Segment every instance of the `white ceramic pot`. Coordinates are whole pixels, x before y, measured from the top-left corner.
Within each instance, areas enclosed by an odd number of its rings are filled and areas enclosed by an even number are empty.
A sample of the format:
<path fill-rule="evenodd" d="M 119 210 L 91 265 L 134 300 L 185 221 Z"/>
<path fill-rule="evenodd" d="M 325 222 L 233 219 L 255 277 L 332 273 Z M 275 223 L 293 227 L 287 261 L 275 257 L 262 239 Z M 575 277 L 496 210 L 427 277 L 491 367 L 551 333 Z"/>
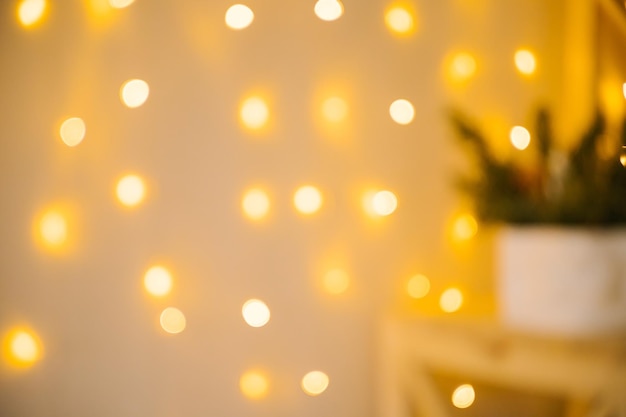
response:
<path fill-rule="evenodd" d="M 513 329 L 562 337 L 593 336 L 626 332 L 626 229 L 611 229 L 601 230 L 569 227 L 507 227 L 502 230 L 497 243 L 496 270 L 498 306 L 500 318 L 503 323 Z"/>

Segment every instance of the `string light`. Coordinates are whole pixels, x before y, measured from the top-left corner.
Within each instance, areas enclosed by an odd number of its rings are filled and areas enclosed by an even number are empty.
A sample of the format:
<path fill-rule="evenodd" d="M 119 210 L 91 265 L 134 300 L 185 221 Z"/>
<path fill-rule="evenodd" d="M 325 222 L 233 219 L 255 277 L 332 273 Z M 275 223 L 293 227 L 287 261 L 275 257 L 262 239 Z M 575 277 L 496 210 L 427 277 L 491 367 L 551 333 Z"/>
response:
<path fill-rule="evenodd" d="M 452 57 L 450 65 L 448 69 L 448 74 L 451 80 L 458 83 L 468 81 L 475 74 L 477 66 L 475 58 L 470 53 L 464 52 L 459 52 Z"/>
<path fill-rule="evenodd" d="M 256 400 L 264 397 L 267 395 L 269 388 L 269 380 L 261 371 L 251 370 L 243 374 L 240 379 L 239 384 L 241 392 L 248 398 Z"/>
<path fill-rule="evenodd" d="M 452 395 L 452 402 L 455 407 L 462 409 L 470 407 L 474 403 L 475 397 L 475 392 L 473 386 L 469 384 L 463 384 L 455 389 Z"/>
<path fill-rule="evenodd" d="M 536 60 L 534 54 L 530 51 L 526 49 L 520 49 L 515 52 L 514 59 L 515 65 L 519 72 L 525 75 L 530 75 L 535 72 L 536 64 Z"/>
<path fill-rule="evenodd" d="M 324 290 L 330 294 L 334 295 L 338 295 L 344 293 L 348 288 L 350 284 L 350 278 L 347 272 L 343 269 L 339 268 L 335 268 L 328 271 L 324 274 L 322 283 Z"/>
<path fill-rule="evenodd" d="M 523 150 L 527 148 L 530 144 L 531 138 L 529 131 L 525 128 L 521 126 L 514 126 L 511 130 L 509 135 L 511 143 L 515 148 L 519 150 Z"/>
<path fill-rule="evenodd" d="M 319 210 L 322 204 L 323 199 L 320 190 L 313 186 L 302 186 L 295 192 L 293 201 L 295 207 L 297 211 L 303 214 L 308 215 L 313 214 Z"/>
<path fill-rule="evenodd" d="M 269 197 L 265 191 L 259 188 L 254 188 L 247 191 L 244 195 L 242 201 L 242 208 L 245 216 L 252 220 L 258 221 L 267 216 L 270 208 L 270 202 Z"/>
<path fill-rule="evenodd" d="M 263 327 L 269 322 L 270 318 L 270 311 L 266 304 L 262 301 L 257 299 L 250 299 L 243 304 L 242 310 L 242 314 L 244 319 L 246 323 L 252 327 Z"/>
<path fill-rule="evenodd" d="M 425 297 L 429 293 L 430 289 L 430 283 L 429 279 L 425 276 L 421 274 L 418 274 L 413 276 L 408 280 L 406 289 L 410 297 L 417 299 Z"/>
<path fill-rule="evenodd" d="M 47 5 L 45 0 L 24 0 L 19 4 L 17 12 L 18 19 L 23 26 L 27 27 L 32 26 L 36 23 L 42 18 L 45 11 Z"/>
<path fill-rule="evenodd" d="M 59 131 L 62 141 L 68 146 L 72 147 L 76 146 L 81 143 L 85 136 L 86 132 L 86 127 L 84 122 L 81 118 L 73 117 L 65 120 L 62 124 Z"/>
<path fill-rule="evenodd" d="M 136 108 L 142 106 L 146 101 L 149 95 L 149 85 L 144 80 L 136 79 L 131 79 L 122 84 L 120 91 L 120 98 L 125 105 L 130 108 Z"/>
<path fill-rule="evenodd" d="M 324 392 L 327 388 L 329 384 L 329 378 L 324 372 L 320 371 L 311 371 L 305 375 L 302 379 L 301 386 L 305 393 L 311 396 L 316 396 Z"/>
<path fill-rule="evenodd" d="M 258 130 L 266 126 L 269 119 L 269 108 L 266 102 L 263 98 L 257 96 L 253 96 L 245 99 L 241 104 L 239 114 L 240 120 L 244 127 L 253 130 Z"/>
<path fill-rule="evenodd" d="M 407 100 L 403 99 L 398 99 L 393 102 L 390 106 L 389 111 L 391 118 L 397 123 L 403 125 L 409 124 L 413 120 L 415 112 L 412 103 Z"/>
<path fill-rule="evenodd" d="M 441 309 L 445 312 L 450 313 L 458 311 L 462 305 L 463 301 L 463 296 L 460 290 L 456 288 L 449 288 L 442 293 L 439 302 Z"/>
<path fill-rule="evenodd" d="M 118 181 L 116 188 L 116 194 L 121 204 L 127 207 L 134 207 L 141 203 L 144 200 L 146 191 L 144 182 L 142 178 L 136 175 L 131 174 L 123 177 Z"/>
<path fill-rule="evenodd" d="M 254 18 L 254 14 L 252 10 L 247 6 L 242 4 L 236 4 L 230 7 L 229 7 L 225 15 L 225 22 L 228 27 L 235 30 L 240 30 L 248 27 L 253 22 Z"/>
<path fill-rule="evenodd" d="M 35 333 L 30 330 L 22 328 L 18 328 L 11 331 L 6 335 L 4 344 L 5 348 L 5 352 L 4 353 L 8 363 L 16 367 L 30 367 L 41 358 L 41 344 Z"/>
<path fill-rule="evenodd" d="M 172 307 L 168 307 L 161 312 L 160 319 L 160 324 L 164 331 L 171 334 L 177 334 L 181 332 L 185 329 L 186 325 L 186 319 L 183 313 L 179 309 Z"/>
<path fill-rule="evenodd" d="M 148 269 L 144 275 L 144 286 L 147 292 L 152 295 L 158 297 L 162 297 L 166 295 L 171 291 L 172 285 L 172 278 L 170 273 L 164 266 L 157 265 Z"/>
<path fill-rule="evenodd" d="M 385 23 L 388 29 L 394 33 L 400 35 L 410 34 L 414 29 L 415 25 L 414 18 L 411 12 L 404 7 L 400 6 L 394 6 L 385 13 Z"/>

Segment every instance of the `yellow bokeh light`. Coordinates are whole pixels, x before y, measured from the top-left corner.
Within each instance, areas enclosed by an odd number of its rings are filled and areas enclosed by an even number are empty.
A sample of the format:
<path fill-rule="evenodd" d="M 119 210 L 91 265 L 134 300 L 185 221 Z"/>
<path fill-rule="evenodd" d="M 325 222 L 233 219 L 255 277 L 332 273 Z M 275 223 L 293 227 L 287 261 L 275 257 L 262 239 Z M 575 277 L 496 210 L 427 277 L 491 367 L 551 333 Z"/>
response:
<path fill-rule="evenodd" d="M 243 304 L 242 310 L 242 314 L 244 319 L 246 323 L 252 327 L 262 327 L 268 323 L 270 319 L 270 311 L 266 304 L 262 301 L 257 299 L 250 299 Z"/>
<path fill-rule="evenodd" d="M 514 126 L 511 130 L 509 136 L 511 142 L 514 147 L 519 150 L 523 150 L 527 148 L 530 144 L 531 138 L 529 131 L 525 128 L 521 126 Z"/>
<path fill-rule="evenodd" d="M 322 283 L 324 290 L 330 294 L 334 295 L 338 295 L 344 293 L 348 288 L 350 284 L 350 278 L 348 274 L 345 270 L 339 268 L 335 268 L 328 271 L 324 274 Z"/>
<path fill-rule="evenodd" d="M 256 130 L 263 128 L 268 123 L 269 117 L 269 108 L 266 102 L 263 98 L 257 96 L 253 96 L 245 99 L 241 104 L 239 114 L 242 124 L 249 129 Z"/>
<path fill-rule="evenodd" d="M 396 210 L 397 206 L 397 199 L 394 193 L 390 191 L 384 190 L 383 191 L 379 191 L 374 194 L 372 200 L 372 209 L 375 214 L 381 216 L 387 216 L 391 214 Z"/>
<path fill-rule="evenodd" d="M 269 382 L 267 377 L 261 372 L 253 370 L 254 371 L 249 371 L 243 374 L 240 379 L 239 384 L 241 392 L 248 398 L 253 399 L 261 399 L 267 395 L 269 388 Z"/>
<path fill-rule="evenodd" d="M 456 288 L 449 288 L 442 293 L 439 300 L 440 308 L 445 312 L 450 313 L 458 311 L 462 305 L 463 301 L 463 296 L 460 290 Z"/>
<path fill-rule="evenodd" d="M 415 25 L 413 14 L 403 6 L 394 6 L 385 13 L 385 23 L 388 29 L 397 34 L 405 35 L 413 32 Z"/>
<path fill-rule="evenodd" d="M 124 105 L 130 108 L 137 108 L 145 103 L 149 95 L 149 85 L 144 80 L 136 79 L 132 79 L 123 83 L 120 89 L 120 97 Z"/>
<path fill-rule="evenodd" d="M 161 312 L 160 319 L 160 324 L 164 331 L 171 334 L 176 334 L 181 332 L 185 329 L 186 325 L 186 319 L 183 313 L 179 309 L 172 307 L 168 307 Z"/>
<path fill-rule="evenodd" d="M 172 278 L 170 272 L 164 267 L 157 265 L 148 269 L 144 275 L 144 286 L 147 292 L 153 296 L 160 297 L 167 295 L 171 291 L 172 285 Z"/>
<path fill-rule="evenodd" d="M 328 122 L 333 123 L 338 123 L 346 119 L 348 112 L 348 106 L 345 100 L 339 97 L 330 97 L 325 100 L 322 104 L 322 112 L 323 116 Z"/>
<path fill-rule="evenodd" d="M 111 7 L 120 9 L 123 8 L 127 7 L 134 3 L 135 0 L 108 0 Z"/>
<path fill-rule="evenodd" d="M 39 341 L 37 336 L 31 331 L 26 329 L 19 328 L 11 331 L 6 335 L 4 342 L 4 354 L 8 363 L 16 367 L 28 367 L 32 365 L 41 358 L 41 344 Z"/>
<path fill-rule="evenodd" d="M 254 18 L 254 14 L 252 10 L 248 7 L 244 5 L 240 4 L 236 4 L 230 7 L 229 7 L 225 15 L 225 22 L 228 27 L 235 30 L 239 30 L 243 29 L 247 27 L 253 22 Z"/>
<path fill-rule="evenodd" d="M 54 210 L 49 210 L 43 214 L 39 222 L 39 234 L 44 244 L 49 247 L 56 248 L 61 246 L 66 243 L 68 234 L 67 225 L 67 221 L 61 212 Z"/>
<path fill-rule="evenodd" d="M 397 123 L 403 125 L 409 124 L 413 120 L 415 112 L 412 103 L 407 100 L 403 99 L 398 99 L 393 102 L 390 106 L 389 111 L 391 118 Z"/>
<path fill-rule="evenodd" d="M 310 185 L 308 186 L 302 186 L 295 192 L 293 200 L 294 205 L 297 211 L 303 214 L 312 214 L 318 211 L 322 204 L 323 200 L 321 192 L 315 187 Z"/>
<path fill-rule="evenodd" d="M 452 235 L 454 240 L 458 242 L 462 241 L 466 241 L 472 238 L 477 234 L 478 230 L 478 224 L 475 218 L 470 214 L 461 214 L 454 219 L 452 226 Z"/>
<path fill-rule="evenodd" d="M 66 145 L 72 147 L 76 146 L 81 143 L 85 136 L 86 132 L 86 127 L 84 121 L 80 118 L 76 117 L 72 117 L 65 120 L 61 125 L 59 133 L 62 140 Z"/>
<path fill-rule="evenodd" d="M 342 2 L 338 0 L 318 0 L 314 7 L 314 11 L 317 17 L 325 21 L 333 21 L 337 19 L 343 15 L 344 9 Z"/>
<path fill-rule="evenodd" d="M 454 406 L 461 409 L 470 407 L 473 403 L 475 399 L 475 392 L 473 386 L 469 384 L 463 384 L 455 389 L 452 395 L 452 402 Z"/>
<path fill-rule="evenodd" d="M 311 371 L 302 378 L 301 385 L 302 388 L 305 393 L 311 396 L 316 396 L 324 392 L 327 388 L 329 384 L 329 378 L 324 372 L 320 371 Z"/>
<path fill-rule="evenodd" d="M 46 0 L 23 0 L 19 5 L 17 10 L 18 18 L 22 25 L 26 27 L 31 26 L 38 22 L 42 18 L 46 8 Z"/>
<path fill-rule="evenodd" d="M 259 220 L 263 218 L 268 214 L 270 207 L 270 201 L 269 197 L 265 191 L 259 188 L 255 188 L 247 191 L 244 195 L 242 202 L 242 208 L 245 215 L 252 220 Z"/>
<path fill-rule="evenodd" d="M 448 70 L 448 75 L 453 82 L 463 82 L 469 80 L 476 72 L 477 66 L 475 58 L 470 54 L 466 52 L 461 52 L 454 55 L 451 60 Z"/>
<path fill-rule="evenodd" d="M 626 100 L 626 83 L 624 83 L 622 87 L 623 91 L 623 95 Z"/>
<path fill-rule="evenodd" d="M 536 68 L 536 60 L 534 55 L 531 51 L 524 49 L 520 49 L 515 52 L 514 59 L 515 65 L 519 72 L 525 75 L 530 75 L 534 73 Z"/>
<path fill-rule="evenodd" d="M 626 167 L 626 146 L 622 146 L 622 149 L 619 158 L 620 162 L 622 165 L 622 166 Z"/>
<path fill-rule="evenodd" d="M 413 276 L 408 280 L 406 289 L 409 296 L 416 299 L 425 297 L 429 293 L 431 285 L 429 279 L 425 276 L 421 274 L 418 274 Z"/>
<path fill-rule="evenodd" d="M 137 175 L 130 174 L 123 177 L 118 181 L 116 188 L 116 195 L 121 204 L 128 207 L 133 207 L 138 205 L 144 200 L 146 191 L 144 181 Z"/>

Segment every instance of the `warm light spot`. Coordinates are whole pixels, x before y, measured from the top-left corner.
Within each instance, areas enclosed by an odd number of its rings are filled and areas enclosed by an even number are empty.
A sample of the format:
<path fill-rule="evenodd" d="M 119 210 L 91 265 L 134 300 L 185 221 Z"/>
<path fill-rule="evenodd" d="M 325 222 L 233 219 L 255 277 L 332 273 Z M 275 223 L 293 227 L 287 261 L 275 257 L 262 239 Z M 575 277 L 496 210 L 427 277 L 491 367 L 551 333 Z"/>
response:
<path fill-rule="evenodd" d="M 298 189 L 294 195 L 293 201 L 295 206 L 296 210 L 303 214 L 312 214 L 318 211 L 322 204 L 322 196 L 320 192 L 316 187 L 312 186 L 303 186 Z"/>
<path fill-rule="evenodd" d="M 456 217 L 453 223 L 452 228 L 452 234 L 455 241 L 466 241 L 474 237 L 478 230 L 478 224 L 476 220 L 472 215 L 468 214 L 463 214 Z"/>
<path fill-rule="evenodd" d="M 7 334 L 4 343 L 5 356 L 9 364 L 18 367 L 27 367 L 33 365 L 41 356 L 41 347 L 37 337 L 35 334 L 28 330 L 22 329 L 15 329 Z"/>
<path fill-rule="evenodd" d="M 397 199 L 394 193 L 390 191 L 384 190 L 374 193 L 372 200 L 372 209 L 374 213 L 380 216 L 387 216 L 391 214 L 396 210 L 397 206 Z"/>
<path fill-rule="evenodd" d="M 268 323 L 270 319 L 270 311 L 266 304 L 262 301 L 257 299 L 250 299 L 244 303 L 242 309 L 242 313 L 243 317 L 247 324 L 253 327 L 261 327 Z"/>
<path fill-rule="evenodd" d="M 511 130 L 509 135 L 511 143 L 515 148 L 519 150 L 523 150 L 527 148 L 530 144 L 531 138 L 529 131 L 525 128 L 521 126 L 514 126 Z"/>
<path fill-rule="evenodd" d="M 622 88 L 623 90 L 623 95 L 626 100 L 626 83 L 624 83 Z"/>
<path fill-rule="evenodd" d="M 305 393 L 311 396 L 316 396 L 324 392 L 327 388 L 329 384 L 329 378 L 324 372 L 318 371 L 311 371 L 305 375 L 302 379 L 301 386 Z"/>
<path fill-rule="evenodd" d="M 144 81 L 139 79 L 131 79 L 122 84 L 120 91 L 120 97 L 122 101 L 127 107 L 132 108 L 137 108 L 145 103 L 149 95 L 149 88 L 148 84 Z"/>
<path fill-rule="evenodd" d="M 39 232 L 44 244 L 50 247 L 59 247 L 65 243 L 67 239 L 67 223 L 65 218 L 59 211 L 51 210 L 45 213 L 41 218 L 39 222 Z"/>
<path fill-rule="evenodd" d="M 337 295 L 345 292 L 348 288 L 350 284 L 350 278 L 347 272 L 342 269 L 337 268 L 327 271 L 324 276 L 322 284 L 325 291 L 333 295 Z"/>
<path fill-rule="evenodd" d="M 430 283 L 429 279 L 425 276 L 421 274 L 418 274 L 413 276 L 408 280 L 406 289 L 409 296 L 416 299 L 425 297 L 430 290 Z"/>
<path fill-rule="evenodd" d="M 22 25 L 27 27 L 32 25 L 39 21 L 42 17 L 44 13 L 46 6 L 46 0 L 23 0 L 18 7 L 18 18 Z"/>
<path fill-rule="evenodd" d="M 459 310 L 463 302 L 463 296 L 460 290 L 456 288 L 449 288 L 442 293 L 439 302 L 441 309 L 445 312 L 451 313 Z"/>
<path fill-rule="evenodd" d="M 412 104 L 408 100 L 402 99 L 398 99 L 393 102 L 390 106 L 389 111 L 391 118 L 397 123 L 403 125 L 409 124 L 413 120 L 415 112 Z"/>
<path fill-rule="evenodd" d="M 626 167 L 626 146 L 622 146 L 622 149 L 620 155 L 620 162 L 622 165 L 622 166 Z"/>
<path fill-rule="evenodd" d="M 534 54 L 528 50 L 522 49 L 515 52 L 514 58 L 515 65 L 519 72 L 525 75 L 530 75 L 534 73 L 536 66 L 536 62 Z"/>
<path fill-rule="evenodd" d="M 109 0 L 109 3 L 111 7 L 120 9 L 123 8 L 130 6 L 136 0 Z"/>
<path fill-rule="evenodd" d="M 269 382 L 266 376 L 262 373 L 258 371 L 248 371 L 241 376 L 239 383 L 240 389 L 243 394 L 247 397 L 251 399 L 258 399 L 262 398 L 266 396 L 269 388 Z"/>
<path fill-rule="evenodd" d="M 452 58 L 448 71 L 451 80 L 455 82 L 463 82 L 468 80 L 475 74 L 477 66 L 475 58 L 470 54 L 466 52 L 462 52 L 455 54 Z"/>
<path fill-rule="evenodd" d="M 232 29 L 236 30 L 240 30 L 245 28 L 249 26 L 252 22 L 254 18 L 254 14 L 252 10 L 248 7 L 244 5 L 240 4 L 235 4 L 228 9 L 225 15 L 225 19 L 226 25 Z"/>
<path fill-rule="evenodd" d="M 344 10 L 343 4 L 337 0 L 318 0 L 314 7 L 314 11 L 317 16 L 321 19 L 327 21 L 333 21 L 339 18 L 343 14 Z"/>
<path fill-rule="evenodd" d="M 179 309 L 172 307 L 168 307 L 161 312 L 160 318 L 160 322 L 161 326 L 167 333 L 176 334 L 181 332 L 185 329 L 186 325 L 186 319 L 183 313 Z"/>
<path fill-rule="evenodd" d="M 242 202 L 242 208 L 245 215 L 252 220 L 259 220 L 263 218 L 268 214 L 270 207 L 270 201 L 266 192 L 257 188 L 255 188 L 247 191 L 244 195 Z"/>
<path fill-rule="evenodd" d="M 388 10 L 385 15 L 385 23 L 389 30 L 397 34 L 410 34 L 413 30 L 415 25 L 413 16 L 410 11 L 403 7 L 399 6 L 395 6 Z"/>
<path fill-rule="evenodd" d="M 171 290 L 172 286 L 172 278 L 170 272 L 165 268 L 161 266 L 153 266 L 147 270 L 144 276 L 144 286 L 148 293 L 154 296 L 161 297 L 168 294 Z"/>
<path fill-rule="evenodd" d="M 243 101 L 240 107 L 240 119 L 244 126 L 250 129 L 256 130 L 262 128 L 267 124 L 269 117 L 269 109 L 267 103 L 262 98 L 255 96 L 247 98 Z"/>
<path fill-rule="evenodd" d="M 452 395 L 452 402 L 455 407 L 463 409 L 463 408 L 467 408 L 472 405 L 475 399 L 475 392 L 473 386 L 469 384 L 465 384 L 457 387 L 454 391 Z"/>
<path fill-rule="evenodd" d="M 145 197 L 145 187 L 144 182 L 138 175 L 126 175 L 118 181 L 116 189 L 116 194 L 119 200 L 124 206 L 133 207 L 142 202 Z"/>
<path fill-rule="evenodd" d="M 68 119 L 63 122 L 60 128 L 60 135 L 63 142 L 68 146 L 73 147 L 81 143 L 84 138 L 86 131 L 86 127 L 84 122 L 81 118 L 73 117 Z"/>
<path fill-rule="evenodd" d="M 322 107 L 322 113 L 325 119 L 329 122 L 334 123 L 338 123 L 342 121 L 347 117 L 348 111 L 348 107 L 346 102 L 342 98 L 336 97 L 330 97 L 323 102 Z"/>

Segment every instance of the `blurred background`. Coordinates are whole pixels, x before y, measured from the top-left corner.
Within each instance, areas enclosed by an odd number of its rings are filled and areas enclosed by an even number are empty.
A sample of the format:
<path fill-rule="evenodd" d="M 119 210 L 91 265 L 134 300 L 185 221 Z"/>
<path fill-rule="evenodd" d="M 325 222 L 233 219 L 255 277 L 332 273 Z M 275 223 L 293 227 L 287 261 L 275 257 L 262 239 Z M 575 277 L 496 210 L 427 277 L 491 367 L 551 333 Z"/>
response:
<path fill-rule="evenodd" d="M 512 125 L 532 126 L 534 111 L 541 105 L 553 110 L 558 136 L 568 140 L 588 124 L 597 105 L 612 119 L 623 117 L 626 100 L 626 17 L 621 0 L 488 0 L 248 1 L 241 5 L 221 0 L 4 0 L 0 6 L 0 192 L 0 336 L 4 344 L 0 372 L 0 416 L 76 416 L 372 416 L 395 415 L 380 393 L 393 387 L 385 382 L 385 323 L 392 319 L 492 321 L 495 315 L 492 231 L 476 222 L 469 202 L 453 188 L 455 176 L 469 167 L 453 136 L 447 112 L 456 107 L 479 120 L 505 156 L 510 151 L 507 136 Z M 500 406 L 536 402 L 533 415 L 564 415 L 561 404 L 487 387 L 483 390 Z M 437 373 L 431 386 L 445 398 L 464 378 Z"/>

